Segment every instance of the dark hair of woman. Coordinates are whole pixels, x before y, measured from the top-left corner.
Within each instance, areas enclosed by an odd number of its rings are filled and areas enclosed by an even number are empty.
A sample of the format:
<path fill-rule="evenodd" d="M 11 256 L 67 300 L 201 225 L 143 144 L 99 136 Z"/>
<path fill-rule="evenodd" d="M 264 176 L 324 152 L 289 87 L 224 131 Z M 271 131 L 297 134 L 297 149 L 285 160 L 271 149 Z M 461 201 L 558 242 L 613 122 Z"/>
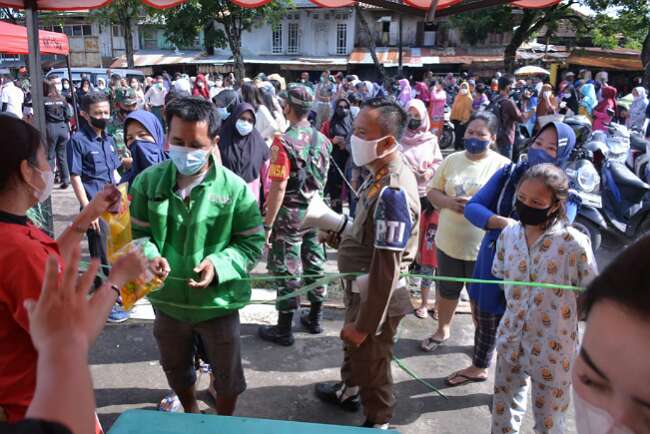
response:
<path fill-rule="evenodd" d="M 552 193 L 553 198 L 552 202 L 552 206 L 559 205 L 558 210 L 553 213 L 546 223 L 546 228 L 550 227 L 560 220 L 566 220 L 566 203 L 569 196 L 569 182 L 567 177 L 563 170 L 553 164 L 546 163 L 536 165 L 528 169 L 524 174 L 519 182 L 517 189 L 527 180 L 535 179 L 543 183 Z"/>
<path fill-rule="evenodd" d="M 263 105 L 265 105 L 275 119 L 276 117 L 276 111 L 272 96 L 271 91 L 266 88 L 258 89 L 259 95 Z"/>
<path fill-rule="evenodd" d="M 243 83 L 240 89 L 240 92 L 242 97 L 242 101 L 247 103 L 254 107 L 257 112 L 258 107 L 263 103 L 260 97 L 258 88 L 251 83 Z"/>
<path fill-rule="evenodd" d="M 40 145 L 42 147 L 41 136 L 38 130 L 26 122 L 15 117 L 7 115 L 0 115 L 0 131 L 2 131 L 5 138 L 0 143 L 1 152 L 3 156 L 0 160 L 0 191 L 5 191 L 15 179 L 16 176 L 20 176 L 20 163 L 25 160 L 32 165 L 36 165 L 37 152 Z"/>
<path fill-rule="evenodd" d="M 492 113 L 488 111 L 478 111 L 473 114 L 470 118 L 467 124 L 468 125 L 475 120 L 481 120 L 486 124 L 489 131 L 491 135 L 496 136 L 498 132 L 499 123 L 497 117 Z"/>
<path fill-rule="evenodd" d="M 54 81 L 50 80 L 44 80 L 43 83 L 43 93 L 45 97 L 56 98 L 62 98 L 62 97 L 55 85 Z"/>
<path fill-rule="evenodd" d="M 650 257 L 647 253 L 650 249 L 650 235 L 645 235 L 620 253 L 591 283 L 584 294 L 582 294 L 580 306 L 583 315 L 588 316 L 595 305 L 606 300 L 612 301 L 639 318 L 650 322 L 650 275 L 647 271 L 650 267 Z"/>

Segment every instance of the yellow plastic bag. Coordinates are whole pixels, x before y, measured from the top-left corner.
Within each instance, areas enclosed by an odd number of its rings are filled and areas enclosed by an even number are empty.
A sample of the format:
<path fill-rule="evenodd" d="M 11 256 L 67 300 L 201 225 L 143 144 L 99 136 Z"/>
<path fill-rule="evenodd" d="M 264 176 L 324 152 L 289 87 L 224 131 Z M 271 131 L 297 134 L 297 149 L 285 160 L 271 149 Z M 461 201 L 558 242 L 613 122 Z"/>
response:
<path fill-rule="evenodd" d="M 123 308 L 127 311 L 131 309 L 136 302 L 154 290 L 162 288 L 164 281 L 155 275 L 148 269 L 137 279 L 126 283 L 120 290 Z M 113 261 L 125 254 L 132 252 L 138 252 L 143 256 L 145 256 L 144 252 L 148 241 L 145 237 L 130 241 L 118 251 L 114 253 Z"/>
<path fill-rule="evenodd" d="M 132 241 L 132 234 L 131 221 L 129 207 L 130 202 L 127 194 L 128 184 L 124 183 L 117 187 L 121 194 L 121 198 L 118 210 L 111 210 L 107 211 L 102 214 L 102 219 L 106 222 L 109 227 L 109 232 L 107 238 L 107 255 L 110 263 L 114 262 L 114 255 L 127 244 Z"/>

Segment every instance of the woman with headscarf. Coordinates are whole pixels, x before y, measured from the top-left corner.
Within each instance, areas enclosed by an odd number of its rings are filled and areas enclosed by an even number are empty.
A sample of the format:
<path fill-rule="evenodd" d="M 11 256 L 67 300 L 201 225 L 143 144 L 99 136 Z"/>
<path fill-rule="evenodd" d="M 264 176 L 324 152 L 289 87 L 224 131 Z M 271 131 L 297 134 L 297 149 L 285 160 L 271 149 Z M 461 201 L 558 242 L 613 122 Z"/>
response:
<path fill-rule="evenodd" d="M 472 278 L 487 280 L 497 280 L 492 274 L 492 265 L 496 252 L 496 242 L 502 230 L 514 220 L 519 219 L 515 209 L 517 186 L 523 175 L 530 167 L 544 163 L 551 163 L 564 169 L 574 148 L 576 140 L 575 134 L 571 127 L 561 122 L 551 122 L 541 129 L 531 142 L 526 159 L 507 165 L 495 173 L 487 183 L 465 206 L 464 215 L 474 226 L 487 231 L 481 243 Z M 446 385 L 453 387 L 474 382 L 483 382 L 487 380 L 489 367 L 495 350 L 497 327 L 505 311 L 506 305 L 503 291 L 499 285 L 486 283 L 471 283 L 469 287 L 473 318 L 476 326 L 474 340 L 474 354 L 471 366 L 455 372 L 446 378 Z M 567 205 L 567 218 L 571 224 L 576 216 L 577 208 L 576 201 L 569 198 Z"/>
<path fill-rule="evenodd" d="M 199 96 L 207 100 L 210 100 L 209 87 L 206 77 L 202 74 L 198 74 L 194 83 L 194 86 L 192 90 L 192 96 Z"/>
<path fill-rule="evenodd" d="M 450 119 L 454 125 L 455 131 L 455 141 L 454 146 L 455 150 L 464 150 L 463 138 L 464 139 L 466 125 L 472 114 L 472 107 L 473 99 L 469 91 L 469 84 L 466 82 L 462 82 L 460 86 L 459 92 L 456 96 L 453 103 L 450 115 Z"/>
<path fill-rule="evenodd" d="M 430 93 L 426 84 L 427 83 L 421 82 L 417 82 L 415 86 L 415 97 L 420 100 L 424 102 L 425 106 L 425 107 L 429 107 L 430 99 Z"/>
<path fill-rule="evenodd" d="M 583 84 L 580 88 L 581 99 L 579 103 L 579 114 L 591 117 L 594 109 L 598 103 L 595 91 L 594 85 L 587 83 L 588 84 Z"/>
<path fill-rule="evenodd" d="M 634 99 L 630 106 L 629 115 L 626 126 L 630 129 L 637 130 L 645 133 L 644 127 L 646 122 L 646 110 L 648 106 L 648 99 L 646 95 L 646 89 L 641 86 L 633 88 L 632 94 Z"/>
<path fill-rule="evenodd" d="M 220 140 L 218 145 L 220 151 L 222 164 L 227 168 L 242 178 L 248 185 L 259 204 L 260 190 L 260 173 L 269 157 L 269 148 L 255 126 L 256 122 L 256 116 L 254 107 L 247 103 L 241 103 L 235 107 L 232 113 L 222 125 L 219 134 Z"/>
<path fill-rule="evenodd" d="M 542 91 L 539 97 L 539 102 L 536 109 L 537 127 L 540 128 L 553 119 L 546 116 L 552 116 L 556 114 L 558 110 L 558 105 L 557 98 L 553 94 L 551 84 L 544 84 L 542 87 Z"/>
<path fill-rule="evenodd" d="M 608 85 L 603 85 L 601 89 L 602 95 L 602 100 L 597 104 L 592 113 L 593 119 L 593 131 L 603 131 L 607 132 L 608 126 L 612 119 L 612 117 L 608 112 L 610 109 L 616 111 L 616 99 L 617 89 Z"/>
<path fill-rule="evenodd" d="M 432 84 L 430 95 L 430 107 L 431 127 L 437 137 L 440 138 L 443 130 L 444 124 L 445 108 L 447 101 L 447 94 L 440 80 L 434 80 Z"/>
<path fill-rule="evenodd" d="M 406 163 L 411 169 L 416 177 L 421 204 L 420 229 L 420 241 L 418 254 L 416 259 L 420 269 L 419 274 L 426 275 L 433 275 L 434 270 L 437 266 L 434 238 L 438 222 L 438 214 L 427 199 L 427 189 L 436 170 L 443 160 L 436 136 L 431 133 L 430 119 L 424 102 L 418 99 L 412 99 L 405 107 L 408 117 L 407 129 L 400 140 L 402 154 Z M 420 318 L 426 318 L 428 314 L 428 302 L 432 281 L 427 279 L 422 279 L 420 284 L 421 294 L 421 304 L 415 311 L 415 315 Z"/>
<path fill-rule="evenodd" d="M 280 132 L 280 128 L 275 118 L 269 109 L 264 103 L 261 96 L 260 91 L 256 86 L 251 83 L 244 83 L 241 87 L 240 91 L 242 98 L 242 102 L 248 103 L 253 107 L 256 120 L 255 123 L 255 127 L 269 147 L 276 132 Z"/>
<path fill-rule="evenodd" d="M 409 80 L 405 78 L 398 80 L 399 87 L 399 91 L 398 100 L 399 104 L 405 107 L 408 102 L 412 99 L 412 91 Z"/>
<path fill-rule="evenodd" d="M 127 182 L 132 183 L 136 176 L 150 166 L 157 164 L 168 159 L 168 156 L 164 149 L 165 136 L 163 126 L 155 115 L 151 112 L 140 109 L 129 114 L 124 123 L 124 138 L 126 147 L 129 149 L 132 159 L 132 163 L 130 168 L 122 177 L 121 182 Z"/>
<path fill-rule="evenodd" d="M 347 149 L 353 129 L 353 118 L 350 109 L 350 102 L 345 98 L 341 98 L 336 101 L 334 113 L 332 117 L 329 121 L 324 122 L 321 128 L 322 133 L 331 140 L 333 146 L 331 156 L 336 165 L 330 164 L 325 190 L 325 196 L 329 196 L 332 209 L 338 213 L 342 213 L 343 209 L 342 204 L 343 178 L 341 172 L 345 172 L 348 159 L 350 155 Z"/>

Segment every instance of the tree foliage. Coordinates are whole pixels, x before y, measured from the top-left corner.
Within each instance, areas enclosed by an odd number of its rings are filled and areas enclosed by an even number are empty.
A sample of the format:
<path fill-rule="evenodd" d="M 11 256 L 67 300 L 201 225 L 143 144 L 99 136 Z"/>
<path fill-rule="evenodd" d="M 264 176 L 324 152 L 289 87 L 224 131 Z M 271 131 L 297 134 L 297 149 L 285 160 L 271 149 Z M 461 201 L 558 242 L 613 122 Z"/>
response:
<path fill-rule="evenodd" d="M 641 49 L 641 59 L 645 69 L 644 76 L 644 84 L 650 87 L 650 3 L 646 0 L 584 0 L 587 5 L 598 14 L 594 19 L 598 29 L 607 40 L 595 39 L 594 44 L 598 43 L 605 47 L 610 43 L 612 38 L 618 40 L 618 35 L 622 35 L 624 47 Z M 608 15 L 608 8 L 614 8 L 617 16 L 613 17 Z"/>
<path fill-rule="evenodd" d="M 472 11 L 452 16 L 451 21 L 452 26 L 460 31 L 462 39 L 473 46 L 486 39 L 490 33 L 503 33 L 512 31 L 515 24 L 513 17 L 512 10 L 509 6 L 502 5 L 485 10 Z"/>
<path fill-rule="evenodd" d="M 275 0 L 261 7 L 253 8 L 243 8 L 236 5 L 229 0 L 190 0 L 185 3 L 170 9 L 156 12 L 166 23 L 165 35 L 169 41 L 178 46 L 190 45 L 201 31 L 204 31 L 206 48 L 209 52 L 215 47 L 224 48 L 228 45 L 233 55 L 237 75 L 241 78 L 245 75 L 245 71 L 241 51 L 241 38 L 242 32 L 251 30 L 255 27 L 268 23 L 274 24 L 280 21 L 288 8 L 292 5 L 291 0 Z"/>
<path fill-rule="evenodd" d="M 546 36 L 550 37 L 557 28 L 557 23 L 561 20 L 566 20 L 572 23 L 579 30 L 586 26 L 585 19 L 571 8 L 572 4 L 577 4 L 579 0 L 567 0 L 557 5 L 544 9 L 524 9 L 521 14 L 514 15 L 510 6 L 500 6 L 473 12 L 464 13 L 452 18 L 452 23 L 460 29 L 463 39 L 473 45 L 487 38 L 490 33 L 508 32 L 512 31 L 512 37 L 504 52 L 504 63 L 507 71 L 512 72 L 516 65 L 516 52 L 520 46 L 546 27 Z"/>
<path fill-rule="evenodd" d="M 116 25 L 120 26 L 125 39 L 125 45 L 127 64 L 129 68 L 134 68 L 134 55 L 133 42 L 132 25 L 136 23 L 144 11 L 140 0 L 113 0 L 111 3 L 101 8 L 90 11 L 89 15 L 91 19 L 103 25 L 111 26 Z M 109 33 L 112 34 L 109 29 Z"/>

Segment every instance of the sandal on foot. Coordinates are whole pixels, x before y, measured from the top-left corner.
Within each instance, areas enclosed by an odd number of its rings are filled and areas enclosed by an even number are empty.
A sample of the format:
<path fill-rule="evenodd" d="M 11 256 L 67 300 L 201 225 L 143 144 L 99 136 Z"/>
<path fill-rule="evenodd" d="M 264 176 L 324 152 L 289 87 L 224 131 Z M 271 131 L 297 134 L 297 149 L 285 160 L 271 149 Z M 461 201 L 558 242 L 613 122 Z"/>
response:
<path fill-rule="evenodd" d="M 414 311 L 415 316 L 421 319 L 424 319 L 428 317 L 428 311 L 426 307 L 420 307 Z"/>
<path fill-rule="evenodd" d="M 471 383 L 479 383 L 487 381 L 487 377 L 471 377 L 460 373 L 460 370 L 448 376 L 445 380 L 446 385 L 450 387 L 456 387 Z M 455 382 L 451 381 L 455 378 L 458 378 L 462 380 L 459 382 Z"/>
<path fill-rule="evenodd" d="M 427 352 L 431 352 L 435 350 L 442 345 L 447 341 L 447 339 L 443 340 L 439 340 L 434 338 L 431 336 L 422 341 L 420 347 L 423 351 Z"/>

